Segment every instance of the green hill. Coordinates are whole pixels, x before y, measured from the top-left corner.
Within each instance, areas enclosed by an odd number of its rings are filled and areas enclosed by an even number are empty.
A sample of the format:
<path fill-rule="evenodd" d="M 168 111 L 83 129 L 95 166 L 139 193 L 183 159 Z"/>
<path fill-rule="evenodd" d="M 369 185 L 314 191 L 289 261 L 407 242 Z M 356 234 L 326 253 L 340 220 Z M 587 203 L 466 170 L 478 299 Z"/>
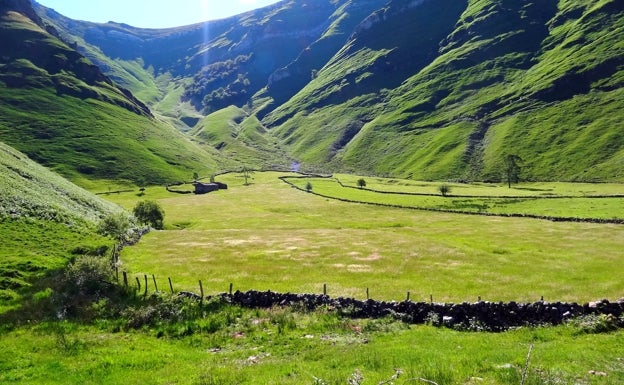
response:
<path fill-rule="evenodd" d="M 115 23 L 97 24 L 71 20 L 44 7 L 36 6 L 38 14 L 110 76 L 139 95 L 158 116 L 163 116 L 184 132 L 190 132 L 211 152 L 226 145 L 218 157 L 266 165 L 266 152 L 277 154 L 284 164 L 293 159 L 330 171 L 351 171 L 425 179 L 500 180 L 502 159 L 508 154 L 521 156 L 523 180 L 624 181 L 624 140 L 619 125 L 623 118 L 621 109 L 624 58 L 623 3 L 613 0 L 547 0 L 538 3 L 530 0 L 433 0 L 286 1 L 230 18 L 176 28 L 151 30 Z M 236 134 L 249 118 L 256 144 Z M 230 106 L 245 115 L 231 127 Z"/>
<path fill-rule="evenodd" d="M 527 179 L 593 181 L 624 180 L 624 137 L 620 128 L 624 55 L 623 6 L 617 2 L 550 2 L 514 1 L 431 1 L 410 9 L 397 0 L 372 17 L 365 25 L 301 92 L 268 115 L 263 122 L 288 143 L 294 154 L 309 162 L 332 161 L 335 167 L 425 179 L 473 179 L 500 180 L 503 155 L 513 153 L 524 159 L 523 177 Z"/>
<path fill-rule="evenodd" d="M 153 117 L 149 109 L 128 91 L 117 86 L 86 58 L 58 38 L 55 30 L 38 19 L 28 1 L 11 1 L 0 6 L 0 39 L 4 42 L 0 47 L 0 136 L 4 142 L 20 150 L 33 159 L 67 176 L 76 177 L 85 175 L 95 179 L 124 179 L 142 183 L 159 183 L 187 178 L 195 171 L 215 170 L 219 168 L 216 153 L 209 153 L 194 144 L 170 125 Z"/>
<path fill-rule="evenodd" d="M 283 169 L 289 166 L 288 157 L 270 137 L 264 128 L 255 116 L 250 116 L 243 110 L 235 106 L 231 106 L 215 112 L 202 119 L 189 133 L 192 139 L 203 147 L 217 150 L 225 157 L 237 163 L 247 167 L 267 169 L 272 168 L 279 168 Z"/>
<path fill-rule="evenodd" d="M 0 309 L 15 300 L 24 288 L 28 287 L 36 277 L 40 277 L 51 270 L 63 267 L 73 255 L 88 253 L 107 253 L 112 245 L 111 241 L 95 235 L 95 225 L 104 215 L 120 212 L 121 208 L 91 194 L 31 160 L 23 154 L 0 142 L 0 239 Z"/>

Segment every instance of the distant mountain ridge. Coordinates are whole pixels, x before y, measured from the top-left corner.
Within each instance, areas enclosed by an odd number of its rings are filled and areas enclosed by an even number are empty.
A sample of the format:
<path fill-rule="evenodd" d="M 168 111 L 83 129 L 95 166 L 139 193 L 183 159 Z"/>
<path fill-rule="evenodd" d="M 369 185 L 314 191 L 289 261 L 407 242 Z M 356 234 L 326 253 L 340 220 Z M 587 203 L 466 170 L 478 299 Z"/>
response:
<path fill-rule="evenodd" d="M 523 179 L 595 181 L 624 181 L 624 135 L 621 131 L 624 73 L 624 4 L 613 0 L 545 0 L 539 3 L 527 0 L 338 0 L 314 1 L 282 1 L 271 6 L 226 19 L 169 29 L 147 30 L 116 23 L 98 24 L 74 21 L 36 4 L 37 14 L 114 79 L 146 102 L 155 113 L 162 115 L 209 150 L 241 160 L 241 150 L 247 162 L 264 162 L 277 145 L 287 158 L 330 171 L 337 170 L 428 179 L 501 180 L 503 156 L 511 153 L 523 158 Z M 262 151 L 255 151 L 253 141 L 238 142 L 238 134 L 251 125 Z M 232 105 L 234 117 L 219 122 L 204 117 Z M 231 130 L 234 140 L 224 140 L 223 132 Z"/>

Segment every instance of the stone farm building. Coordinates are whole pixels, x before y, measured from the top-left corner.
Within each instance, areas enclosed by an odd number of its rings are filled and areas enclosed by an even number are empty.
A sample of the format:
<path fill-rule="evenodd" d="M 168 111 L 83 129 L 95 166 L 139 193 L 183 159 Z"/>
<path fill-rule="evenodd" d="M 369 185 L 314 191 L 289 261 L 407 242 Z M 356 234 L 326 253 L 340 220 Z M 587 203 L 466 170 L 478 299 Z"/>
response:
<path fill-rule="evenodd" d="M 227 184 L 216 182 L 206 183 L 197 182 L 193 183 L 195 189 L 194 192 L 196 194 L 204 194 L 222 189 L 226 189 L 228 188 Z"/>

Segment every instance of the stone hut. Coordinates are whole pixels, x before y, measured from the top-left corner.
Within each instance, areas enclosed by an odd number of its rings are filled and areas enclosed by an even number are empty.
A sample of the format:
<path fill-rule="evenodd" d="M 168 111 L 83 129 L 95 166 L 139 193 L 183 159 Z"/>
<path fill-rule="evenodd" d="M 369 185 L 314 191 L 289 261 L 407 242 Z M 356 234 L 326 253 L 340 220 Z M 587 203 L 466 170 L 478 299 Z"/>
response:
<path fill-rule="evenodd" d="M 204 183 L 198 182 L 194 182 L 196 183 L 193 183 L 195 189 L 194 192 L 196 194 L 204 194 L 222 189 L 227 189 L 227 185 L 223 183 L 218 182 Z"/>

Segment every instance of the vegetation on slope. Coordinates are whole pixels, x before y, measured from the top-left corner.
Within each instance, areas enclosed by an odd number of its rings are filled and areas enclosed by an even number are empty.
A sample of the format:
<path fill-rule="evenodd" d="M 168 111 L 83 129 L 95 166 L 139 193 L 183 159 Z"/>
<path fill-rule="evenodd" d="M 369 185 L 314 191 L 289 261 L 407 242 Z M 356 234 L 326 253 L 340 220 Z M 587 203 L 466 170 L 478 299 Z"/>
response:
<path fill-rule="evenodd" d="M 239 164 L 248 168 L 259 169 L 279 168 L 283 169 L 290 166 L 287 155 L 279 148 L 277 141 L 267 134 L 266 130 L 255 117 L 249 117 L 245 110 L 233 106 L 215 112 L 202 119 L 189 133 L 190 137 L 201 146 L 217 151 L 225 158 L 232 161 L 232 164 Z"/>
<path fill-rule="evenodd" d="M 194 171 L 217 170 L 217 154 L 202 150 L 170 126 L 152 117 L 148 109 L 128 92 L 119 88 L 101 73 L 99 69 L 36 22 L 10 8 L 3 9 L 0 24 L 0 37 L 8 43 L 0 48 L 2 54 L 0 78 L 0 133 L 4 142 L 13 146 L 37 161 L 67 176 L 85 175 L 91 178 L 106 179 L 125 179 L 140 183 L 160 183 L 188 178 Z"/>
<path fill-rule="evenodd" d="M 620 115 L 616 110 L 621 101 L 621 63 L 624 52 L 622 45 L 621 6 L 613 2 L 592 3 L 550 2 L 538 5 L 527 1 L 470 1 L 459 18 L 457 13 L 440 13 L 432 19 L 441 27 L 446 23 L 453 29 L 442 38 L 419 32 L 419 23 L 407 23 L 407 12 L 392 15 L 392 5 L 375 22 L 366 24 L 366 33 L 355 34 L 343 54 L 339 53 L 303 91 L 263 120 L 293 145 L 293 152 L 307 160 L 328 158 L 328 146 L 299 146 L 312 137 L 315 143 L 326 143 L 326 126 L 347 137 L 344 153 L 338 152 L 335 164 L 382 174 L 400 175 L 428 179 L 479 179 L 500 180 L 502 157 L 513 152 L 526 161 L 523 178 L 545 180 L 624 180 L 621 160 L 623 141 L 616 126 Z M 379 72 L 371 63 L 406 63 L 414 61 L 405 52 L 391 61 L 391 53 L 401 52 L 391 46 L 408 47 L 395 37 L 396 29 L 386 25 L 399 25 L 410 31 L 398 36 L 411 36 L 416 40 L 432 38 L 440 45 L 432 51 L 418 50 L 425 62 L 422 68 L 397 74 L 404 77 L 404 83 L 395 89 L 377 92 L 377 97 L 361 97 L 357 103 L 349 93 Z M 439 2 L 431 2 L 429 11 L 425 4 L 412 11 L 418 16 L 450 10 Z M 333 92 L 350 100 L 342 103 L 322 102 Z M 371 116 L 357 114 L 358 105 L 377 111 Z M 332 120 L 329 116 L 350 116 L 349 121 Z M 391 83 L 380 81 L 378 87 L 393 87 Z M 373 46 L 374 41 L 385 43 L 385 48 Z M 349 129 L 357 121 L 361 121 L 359 129 Z"/>
<path fill-rule="evenodd" d="M 76 255 L 86 253 L 100 254 L 108 252 L 111 242 L 95 234 L 95 224 L 105 215 L 121 212 L 121 208 L 101 199 L 74 185 L 58 175 L 37 164 L 21 153 L 0 142 L 0 237 L 2 241 L 0 245 L 0 309 L 14 303 L 36 278 L 40 278 L 51 270 L 62 268 L 68 260 Z"/>
<path fill-rule="evenodd" d="M 293 158 L 331 170 L 356 171 L 426 179 L 501 180 L 501 160 L 510 152 L 524 160 L 524 180 L 623 181 L 623 140 L 617 128 L 622 98 L 622 7 L 618 1 L 584 1 L 550 0 L 538 3 L 529 0 L 369 1 L 285 2 L 228 19 L 171 29 L 146 30 L 115 23 L 97 24 L 72 21 L 40 6 L 37 11 L 117 80 L 133 89 L 186 132 L 206 115 L 231 105 L 245 108 L 253 122 L 261 121 L 269 142 L 277 138 Z"/>
<path fill-rule="evenodd" d="M 139 184 L 154 184 L 189 179 L 193 172 L 208 174 L 217 170 L 216 156 L 211 156 L 171 127 L 161 122 L 138 115 L 110 104 L 91 99 L 84 100 L 68 96 L 59 97 L 51 89 L 8 89 L 0 85 L 0 133 L 5 141 L 27 154 L 33 159 L 65 175 L 72 177 L 85 176 L 92 179 L 120 179 L 132 181 Z"/>

